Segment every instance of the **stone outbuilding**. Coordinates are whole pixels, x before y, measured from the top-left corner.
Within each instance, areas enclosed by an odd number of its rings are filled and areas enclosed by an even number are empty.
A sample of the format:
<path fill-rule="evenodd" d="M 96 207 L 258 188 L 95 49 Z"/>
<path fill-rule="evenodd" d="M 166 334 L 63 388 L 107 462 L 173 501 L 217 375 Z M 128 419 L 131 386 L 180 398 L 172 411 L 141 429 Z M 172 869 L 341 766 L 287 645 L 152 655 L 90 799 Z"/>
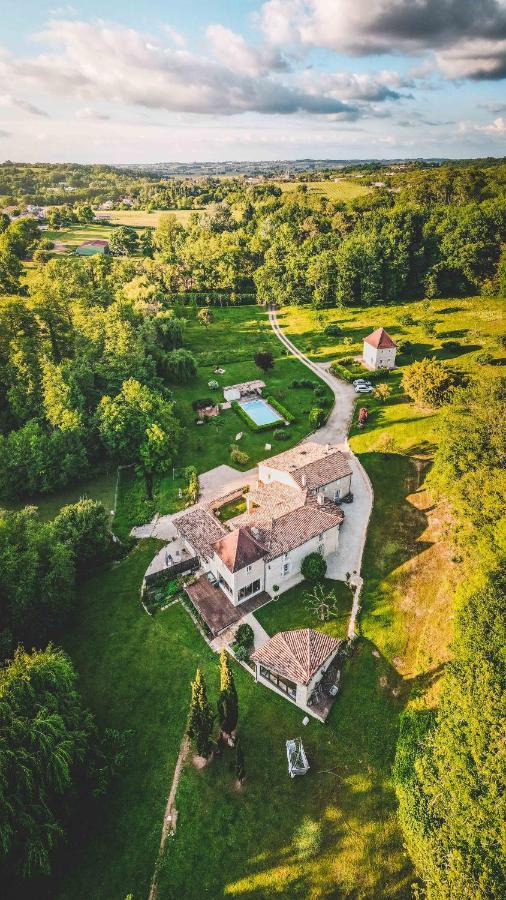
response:
<path fill-rule="evenodd" d="M 364 339 L 363 352 L 363 362 L 366 367 L 372 370 L 385 369 L 391 369 L 395 368 L 396 344 L 384 328 L 380 327 L 374 331 Z"/>

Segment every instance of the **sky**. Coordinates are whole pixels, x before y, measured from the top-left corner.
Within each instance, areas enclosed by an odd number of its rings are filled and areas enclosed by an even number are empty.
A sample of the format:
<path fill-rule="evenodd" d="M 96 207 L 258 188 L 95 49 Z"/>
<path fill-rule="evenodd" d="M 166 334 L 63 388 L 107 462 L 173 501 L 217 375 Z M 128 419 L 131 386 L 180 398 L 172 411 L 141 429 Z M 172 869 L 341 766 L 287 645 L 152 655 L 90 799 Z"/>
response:
<path fill-rule="evenodd" d="M 58 0 L 0 0 L 0 161 L 134 163 L 321 158 L 331 159 L 506 156 L 506 0 L 216 0 L 105 0 L 58 5 Z"/>

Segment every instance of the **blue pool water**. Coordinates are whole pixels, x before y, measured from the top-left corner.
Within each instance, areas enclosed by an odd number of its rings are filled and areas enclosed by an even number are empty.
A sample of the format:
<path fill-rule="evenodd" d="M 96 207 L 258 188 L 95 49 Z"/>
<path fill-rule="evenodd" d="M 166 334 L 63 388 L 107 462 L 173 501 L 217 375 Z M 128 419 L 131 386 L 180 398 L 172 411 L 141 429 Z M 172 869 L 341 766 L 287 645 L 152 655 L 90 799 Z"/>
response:
<path fill-rule="evenodd" d="M 265 425 L 277 422 L 282 420 L 280 415 L 263 399 L 257 399 L 253 400 L 240 402 L 240 405 L 244 410 L 257 425 Z"/>

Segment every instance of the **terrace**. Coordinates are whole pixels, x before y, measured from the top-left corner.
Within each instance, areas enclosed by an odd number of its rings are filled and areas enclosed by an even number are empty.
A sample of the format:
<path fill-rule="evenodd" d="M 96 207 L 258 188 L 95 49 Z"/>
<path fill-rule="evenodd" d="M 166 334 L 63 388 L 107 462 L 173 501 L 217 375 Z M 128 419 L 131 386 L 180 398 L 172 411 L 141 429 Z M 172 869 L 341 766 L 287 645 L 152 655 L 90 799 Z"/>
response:
<path fill-rule="evenodd" d="M 214 636 L 220 633 L 243 618 L 247 614 L 253 612 L 270 601 L 270 596 L 265 592 L 259 593 L 237 606 L 233 605 L 222 590 L 214 581 L 210 581 L 208 575 L 202 575 L 193 584 L 186 586 L 186 591 L 191 601 Z"/>

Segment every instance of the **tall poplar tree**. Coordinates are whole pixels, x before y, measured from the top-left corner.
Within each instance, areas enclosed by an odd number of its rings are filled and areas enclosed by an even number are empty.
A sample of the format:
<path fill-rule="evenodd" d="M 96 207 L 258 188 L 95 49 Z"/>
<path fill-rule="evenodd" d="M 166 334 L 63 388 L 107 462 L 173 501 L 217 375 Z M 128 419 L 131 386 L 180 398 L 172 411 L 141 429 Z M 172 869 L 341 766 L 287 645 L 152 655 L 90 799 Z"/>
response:
<path fill-rule="evenodd" d="M 237 726 L 238 716 L 238 698 L 227 652 L 223 647 L 220 654 L 220 693 L 218 701 L 218 712 L 220 723 L 221 731 L 226 734 L 232 734 Z"/>
<path fill-rule="evenodd" d="M 207 696 L 206 687 L 204 679 L 200 669 L 197 669 L 195 678 L 191 686 L 192 694 L 187 733 L 190 738 L 194 741 L 196 748 L 198 754 L 206 758 L 210 755 L 211 749 L 211 735 L 215 716 L 214 718 Z"/>

